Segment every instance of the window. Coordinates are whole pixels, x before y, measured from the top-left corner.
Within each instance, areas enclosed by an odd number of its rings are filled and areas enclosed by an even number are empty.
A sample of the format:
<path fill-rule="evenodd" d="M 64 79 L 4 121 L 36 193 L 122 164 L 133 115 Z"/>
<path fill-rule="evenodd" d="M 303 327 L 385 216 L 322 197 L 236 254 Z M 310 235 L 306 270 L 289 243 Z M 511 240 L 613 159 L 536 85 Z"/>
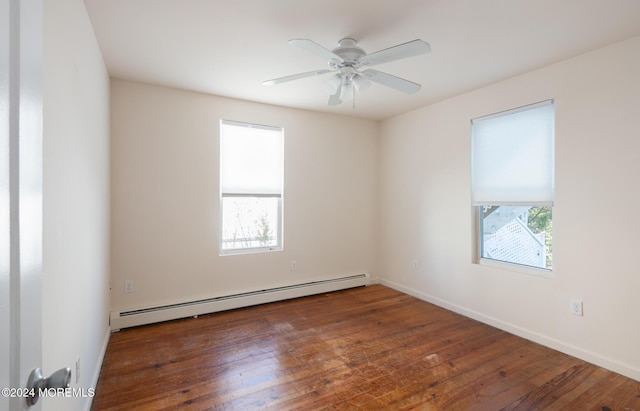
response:
<path fill-rule="evenodd" d="M 552 269 L 552 210 L 554 198 L 554 102 L 550 100 L 528 106 L 472 120 L 472 205 L 478 209 L 479 230 L 477 242 L 481 259 L 488 259 L 546 269 Z"/>
<path fill-rule="evenodd" d="M 222 120 L 220 127 L 220 228 L 220 254 L 227 254 L 281 250 L 282 246 L 283 155 L 283 132 L 282 128 Z"/>

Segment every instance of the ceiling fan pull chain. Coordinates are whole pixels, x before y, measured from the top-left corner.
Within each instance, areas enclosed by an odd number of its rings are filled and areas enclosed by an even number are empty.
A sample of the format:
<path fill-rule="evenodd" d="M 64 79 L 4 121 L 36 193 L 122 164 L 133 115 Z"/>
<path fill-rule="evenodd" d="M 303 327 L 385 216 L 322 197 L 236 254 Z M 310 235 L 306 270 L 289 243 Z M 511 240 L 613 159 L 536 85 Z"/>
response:
<path fill-rule="evenodd" d="M 355 103 L 356 99 L 356 90 L 354 85 L 352 81 L 351 85 L 352 89 L 352 108 L 354 111 L 356 107 Z"/>

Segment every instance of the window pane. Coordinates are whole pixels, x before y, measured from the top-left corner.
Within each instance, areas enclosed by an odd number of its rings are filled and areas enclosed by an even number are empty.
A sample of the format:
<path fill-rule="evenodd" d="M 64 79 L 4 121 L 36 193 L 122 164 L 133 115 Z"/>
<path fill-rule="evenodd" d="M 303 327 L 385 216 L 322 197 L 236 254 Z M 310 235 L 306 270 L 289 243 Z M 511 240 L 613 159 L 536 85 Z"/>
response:
<path fill-rule="evenodd" d="M 276 197 L 222 197 L 222 250 L 268 247 L 279 247 L 278 234 L 279 230 L 279 220 L 280 198 Z"/>
<path fill-rule="evenodd" d="M 481 216 L 482 248 L 482 257 L 495 260 L 547 269 L 552 269 L 552 207 L 522 206 L 495 206 L 487 205 L 480 207 Z"/>

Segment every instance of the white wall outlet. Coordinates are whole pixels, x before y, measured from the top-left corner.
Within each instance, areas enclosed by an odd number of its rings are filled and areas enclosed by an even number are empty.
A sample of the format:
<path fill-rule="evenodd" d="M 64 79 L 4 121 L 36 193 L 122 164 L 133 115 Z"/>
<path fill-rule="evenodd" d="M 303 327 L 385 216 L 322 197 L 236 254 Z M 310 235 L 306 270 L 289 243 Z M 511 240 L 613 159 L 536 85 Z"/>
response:
<path fill-rule="evenodd" d="M 575 300 L 571 300 L 571 305 L 570 309 L 572 314 L 580 316 L 583 316 L 583 304 L 582 300 L 581 300 L 573 299 Z"/>
<path fill-rule="evenodd" d="M 124 292 L 127 293 L 132 293 L 134 289 L 133 282 L 134 281 L 128 280 L 124 282 Z"/>
<path fill-rule="evenodd" d="M 412 269 L 415 271 L 417 271 L 418 267 L 418 260 L 416 259 L 415 258 L 412 262 Z"/>
<path fill-rule="evenodd" d="M 295 260 L 291 260 L 291 271 L 296 271 L 297 269 L 297 261 Z"/>

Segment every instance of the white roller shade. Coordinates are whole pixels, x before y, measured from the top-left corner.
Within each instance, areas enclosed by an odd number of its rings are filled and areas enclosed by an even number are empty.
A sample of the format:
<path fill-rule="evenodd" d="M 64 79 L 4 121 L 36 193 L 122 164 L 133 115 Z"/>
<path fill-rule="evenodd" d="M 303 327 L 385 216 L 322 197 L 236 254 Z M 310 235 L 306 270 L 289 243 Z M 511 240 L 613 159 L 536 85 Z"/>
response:
<path fill-rule="evenodd" d="M 220 170 L 221 194 L 227 194 L 281 195 L 283 182 L 283 133 L 281 128 L 241 123 L 223 120 L 221 124 L 220 135 Z"/>
<path fill-rule="evenodd" d="M 552 100 L 472 120 L 472 205 L 515 205 L 520 204 L 552 206 L 554 198 L 554 104 Z"/>

